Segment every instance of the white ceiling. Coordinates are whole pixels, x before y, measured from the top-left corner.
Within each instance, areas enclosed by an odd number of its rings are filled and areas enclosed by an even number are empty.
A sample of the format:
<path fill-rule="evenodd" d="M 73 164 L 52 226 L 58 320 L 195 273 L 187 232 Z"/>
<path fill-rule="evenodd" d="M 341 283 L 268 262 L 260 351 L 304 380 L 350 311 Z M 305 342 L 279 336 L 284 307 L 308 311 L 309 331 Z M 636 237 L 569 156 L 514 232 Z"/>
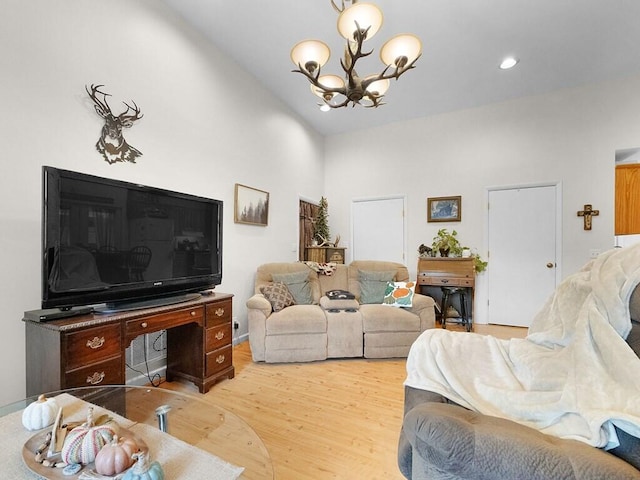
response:
<path fill-rule="evenodd" d="M 640 0 L 369 0 L 382 8 L 385 22 L 378 34 L 366 43 L 376 52 L 357 65 L 361 76 L 380 72 L 381 68 L 378 54 L 381 44 L 396 33 L 413 32 L 423 40 L 423 54 L 414 70 L 408 72 L 392 85 L 385 97 L 386 104 L 376 109 L 359 107 L 320 112 L 317 105 L 319 99 L 311 94 L 308 82 L 302 75 L 290 72 L 294 67 L 289 56 L 291 47 L 299 41 L 310 38 L 322 39 L 331 47 L 332 56 L 322 73 L 340 73 L 339 61 L 344 45 L 336 29 L 337 14 L 328 0 L 163 0 L 278 97 L 287 104 L 319 132 L 328 135 L 483 105 L 512 98 L 534 95 L 558 89 L 640 73 Z M 498 68 L 501 59 L 510 54 L 521 60 L 513 70 L 503 71 Z"/>

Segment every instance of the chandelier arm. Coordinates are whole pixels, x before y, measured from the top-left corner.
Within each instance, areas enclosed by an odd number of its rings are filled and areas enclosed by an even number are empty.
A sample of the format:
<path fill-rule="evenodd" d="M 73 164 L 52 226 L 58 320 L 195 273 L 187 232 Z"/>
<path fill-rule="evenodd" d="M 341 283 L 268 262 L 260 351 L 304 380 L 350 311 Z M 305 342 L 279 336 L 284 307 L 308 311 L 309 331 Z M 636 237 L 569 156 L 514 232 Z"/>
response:
<path fill-rule="evenodd" d="M 331 93 L 336 93 L 341 94 L 346 96 L 346 88 L 334 87 L 327 87 L 322 84 L 318 81 L 320 74 L 320 68 L 318 68 L 314 74 L 311 74 L 301 67 L 302 66 L 298 64 L 299 68 L 291 71 L 295 73 L 300 73 L 306 77 L 312 85 L 320 89 L 324 92 Z"/>
<path fill-rule="evenodd" d="M 362 81 L 362 84 L 365 89 L 372 83 L 380 80 L 391 79 L 397 79 L 403 74 L 411 69 L 415 68 L 415 62 L 419 59 L 421 55 L 418 55 L 411 63 L 401 68 L 395 68 L 392 73 L 388 74 L 386 73 L 392 66 L 386 66 L 384 70 L 378 75 L 374 77 L 369 78 Z"/>
<path fill-rule="evenodd" d="M 333 7 L 338 13 L 342 13 L 345 9 L 345 1 L 343 0 L 341 2 L 341 8 L 337 6 L 334 0 L 331 0 L 331 3 Z"/>
<path fill-rule="evenodd" d="M 348 105 L 348 104 L 352 101 L 345 97 L 345 101 L 344 99 L 340 104 L 332 104 L 326 101 L 325 102 L 326 105 L 333 109 L 342 108 Z"/>

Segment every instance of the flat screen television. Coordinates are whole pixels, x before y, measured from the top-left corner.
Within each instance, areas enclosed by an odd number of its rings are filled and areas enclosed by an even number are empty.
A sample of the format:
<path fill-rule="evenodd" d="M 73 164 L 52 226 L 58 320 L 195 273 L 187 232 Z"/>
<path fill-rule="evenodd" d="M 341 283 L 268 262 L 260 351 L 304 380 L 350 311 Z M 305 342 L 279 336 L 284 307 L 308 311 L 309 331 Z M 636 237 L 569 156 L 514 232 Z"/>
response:
<path fill-rule="evenodd" d="M 222 282 L 222 249 L 223 205 L 222 201 L 45 166 L 43 170 L 42 281 L 42 308 L 68 310 L 74 307 L 96 306 L 96 310 L 109 311 L 145 307 L 159 303 L 173 303 L 190 297 L 195 293 L 213 288 Z"/>

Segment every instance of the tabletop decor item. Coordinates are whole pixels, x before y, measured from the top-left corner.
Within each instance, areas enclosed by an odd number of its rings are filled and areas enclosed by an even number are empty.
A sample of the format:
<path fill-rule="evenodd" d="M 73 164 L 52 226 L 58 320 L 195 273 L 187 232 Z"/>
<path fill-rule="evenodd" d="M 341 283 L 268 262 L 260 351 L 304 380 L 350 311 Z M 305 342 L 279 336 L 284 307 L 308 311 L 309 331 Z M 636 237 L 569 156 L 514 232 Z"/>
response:
<path fill-rule="evenodd" d="M 138 452 L 139 448 L 136 442 L 130 438 L 119 438 L 118 435 L 114 435 L 113 440 L 109 443 L 103 446 L 97 454 L 94 462 L 96 472 L 102 475 L 113 476 L 123 472 L 134 464 L 134 455 Z"/>
<path fill-rule="evenodd" d="M 25 428 L 32 431 L 42 429 L 53 424 L 59 410 L 59 406 L 54 398 L 48 398 L 43 394 L 41 394 L 36 401 L 28 405 L 23 412 L 22 417 L 22 422 Z"/>
<path fill-rule="evenodd" d="M 149 457 L 148 452 L 142 451 L 135 454 L 136 462 L 132 468 L 125 473 L 122 480 L 164 480 L 165 477 L 163 469 L 159 462 L 155 461 L 151 462 Z"/>
<path fill-rule="evenodd" d="M 67 435 L 62 450 L 62 460 L 68 464 L 77 463 L 85 465 L 94 462 L 96 456 L 103 446 L 112 441 L 116 432 L 115 423 L 109 423 L 98 425 L 94 422 L 93 412 L 93 408 L 89 406 L 86 422 L 72 429 Z"/>

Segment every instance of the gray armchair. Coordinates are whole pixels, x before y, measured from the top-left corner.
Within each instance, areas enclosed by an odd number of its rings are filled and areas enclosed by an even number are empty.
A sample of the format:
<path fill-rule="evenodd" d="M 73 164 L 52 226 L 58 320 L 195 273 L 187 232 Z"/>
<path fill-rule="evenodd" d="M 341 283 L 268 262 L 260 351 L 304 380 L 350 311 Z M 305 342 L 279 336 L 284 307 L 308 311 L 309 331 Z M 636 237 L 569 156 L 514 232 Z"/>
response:
<path fill-rule="evenodd" d="M 541 480 L 556 480 L 565 479 L 588 480 L 640 479 L 640 440 L 617 429 L 620 446 L 607 452 L 577 441 L 557 438 L 508 420 L 489 416 L 468 410 L 447 400 L 438 394 L 405 386 L 405 413 L 399 442 L 398 465 L 404 476 L 411 480 L 460 480 L 464 479 L 485 480 L 508 480 L 512 479 Z M 635 353 L 640 357 L 640 300 L 640 288 L 636 287 L 630 302 L 632 329 L 626 340 Z"/>

